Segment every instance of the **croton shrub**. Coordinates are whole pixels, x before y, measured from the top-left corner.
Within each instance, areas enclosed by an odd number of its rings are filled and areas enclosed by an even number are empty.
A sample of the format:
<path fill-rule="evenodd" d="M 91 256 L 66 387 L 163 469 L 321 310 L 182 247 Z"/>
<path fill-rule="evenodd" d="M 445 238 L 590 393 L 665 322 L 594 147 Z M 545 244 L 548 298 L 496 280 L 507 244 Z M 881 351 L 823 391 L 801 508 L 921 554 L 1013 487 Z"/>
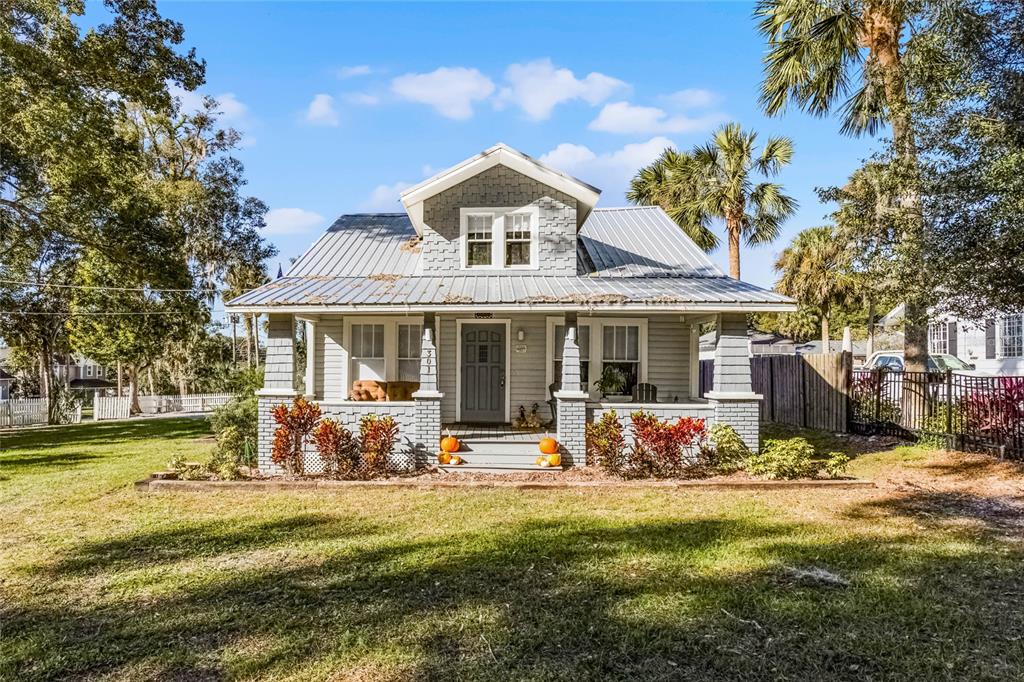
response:
<path fill-rule="evenodd" d="M 634 476 L 663 478 L 683 475 L 692 466 L 697 463 L 700 450 L 704 444 L 707 434 L 705 420 L 686 417 L 680 418 L 674 423 L 659 419 L 651 413 L 636 411 L 631 414 L 634 443 L 628 455 L 629 472 Z"/>
<path fill-rule="evenodd" d="M 320 419 L 321 411 L 317 404 L 309 402 L 302 397 L 297 397 L 291 407 L 284 404 L 279 405 L 272 410 L 272 417 L 279 426 L 274 433 L 271 458 L 274 463 L 283 467 L 289 475 L 298 475 L 304 474 L 304 459 L 303 448 L 304 444 Z"/>

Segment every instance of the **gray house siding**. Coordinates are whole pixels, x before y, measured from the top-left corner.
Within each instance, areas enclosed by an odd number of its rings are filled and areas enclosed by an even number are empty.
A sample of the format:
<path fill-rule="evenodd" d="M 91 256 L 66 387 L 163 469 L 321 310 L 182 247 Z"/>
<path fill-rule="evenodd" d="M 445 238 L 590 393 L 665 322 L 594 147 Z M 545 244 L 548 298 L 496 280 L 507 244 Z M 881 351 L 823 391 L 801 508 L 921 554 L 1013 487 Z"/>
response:
<path fill-rule="evenodd" d="M 423 235 L 421 263 L 422 275 L 450 275 L 457 271 L 467 274 L 494 274 L 494 270 L 461 270 L 460 237 L 460 208 L 485 208 L 538 206 L 540 215 L 538 230 L 538 269 L 526 271 L 531 274 L 572 276 L 577 274 L 576 240 L 577 236 L 576 200 L 567 195 L 499 164 L 426 200 L 423 205 L 425 229 Z"/>
<path fill-rule="evenodd" d="M 659 400 L 664 401 L 682 400 L 691 397 L 689 383 L 689 348 L 690 340 L 689 325 L 685 325 L 677 316 L 650 316 L 648 324 L 648 382 L 657 386 Z"/>

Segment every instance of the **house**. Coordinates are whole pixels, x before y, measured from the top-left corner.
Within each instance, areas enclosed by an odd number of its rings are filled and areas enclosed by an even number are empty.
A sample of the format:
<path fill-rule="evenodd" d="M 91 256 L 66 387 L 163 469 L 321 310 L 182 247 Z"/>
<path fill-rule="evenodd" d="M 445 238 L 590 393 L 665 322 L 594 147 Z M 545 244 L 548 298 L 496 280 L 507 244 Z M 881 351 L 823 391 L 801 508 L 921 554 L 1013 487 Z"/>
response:
<path fill-rule="evenodd" d="M 766 355 L 793 355 L 796 351 L 796 342 L 777 333 L 766 333 L 750 329 L 747 334 L 750 357 Z M 717 343 L 717 334 L 714 330 L 700 336 L 700 360 L 713 360 Z"/>
<path fill-rule="evenodd" d="M 933 354 L 951 354 L 974 366 L 977 370 L 994 375 L 1009 376 L 1024 376 L 1024 314 L 995 314 L 981 322 L 960 319 L 950 314 L 941 314 L 931 321 L 928 330 L 929 352 Z M 904 305 L 900 304 L 878 321 L 880 325 L 893 326 L 901 322 L 904 315 Z"/>
<path fill-rule="evenodd" d="M 108 388 L 116 387 L 116 370 L 109 368 L 86 357 L 70 354 L 54 361 L 54 375 L 57 380 L 64 383 L 72 389 L 85 389 Z"/>
<path fill-rule="evenodd" d="M 11 398 L 13 384 L 15 377 L 4 370 L 0 367 L 0 400 L 6 400 Z"/>
<path fill-rule="evenodd" d="M 229 312 L 267 314 L 268 330 L 265 384 L 259 395 L 260 469 L 274 471 L 269 454 L 274 427 L 269 410 L 296 395 L 297 371 L 303 372 L 305 391 L 327 415 L 354 429 L 363 414 L 392 415 L 400 425 L 404 452 L 422 458 L 435 452 L 446 428 L 460 436 L 469 451 L 467 463 L 516 466 L 533 461 L 538 435 L 517 450 L 508 440 L 525 440 L 510 425 L 523 409 L 551 422 L 568 466 L 585 462 L 584 425 L 612 409 L 626 419 L 632 410 L 648 410 L 663 418 L 694 417 L 732 424 L 753 449 L 758 443 L 758 399 L 751 389 L 746 317 L 751 312 L 795 310 L 792 299 L 725 276 L 658 207 L 596 208 L 599 190 L 500 143 L 401 193 L 405 214 L 342 215 L 282 277 L 227 303 Z M 704 399 L 698 398 L 699 325 L 717 320 L 715 387 Z M 305 368 L 295 368 L 295 320 L 304 323 L 308 340 Z"/>
<path fill-rule="evenodd" d="M 813 354 L 819 354 L 824 352 L 833 353 L 843 352 L 843 340 L 830 340 L 827 351 L 823 351 L 823 345 L 821 340 L 812 340 L 795 346 L 795 353 L 800 355 Z M 852 349 L 852 358 L 855 365 L 859 365 L 864 363 L 867 357 L 867 349 L 868 345 L 867 341 L 854 340 L 851 345 Z"/>

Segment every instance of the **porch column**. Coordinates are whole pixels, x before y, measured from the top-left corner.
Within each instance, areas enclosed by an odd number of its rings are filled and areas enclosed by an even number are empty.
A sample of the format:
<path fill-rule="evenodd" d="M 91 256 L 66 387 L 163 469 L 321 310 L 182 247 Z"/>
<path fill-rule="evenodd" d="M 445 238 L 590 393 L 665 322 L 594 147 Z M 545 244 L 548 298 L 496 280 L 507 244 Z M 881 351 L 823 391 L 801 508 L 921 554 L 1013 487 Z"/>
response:
<path fill-rule="evenodd" d="M 436 346 L 434 340 L 434 314 L 424 315 L 423 334 L 421 342 L 420 383 L 419 389 L 412 394 L 415 404 L 415 432 L 413 440 L 417 454 L 417 458 L 422 462 L 428 461 L 431 456 L 437 452 L 441 437 L 441 401 L 444 395 L 438 391 Z"/>
<path fill-rule="evenodd" d="M 317 394 L 316 377 L 316 367 L 317 357 L 316 348 L 317 344 L 316 335 L 316 321 L 312 320 L 305 320 L 305 326 L 306 348 L 306 362 L 304 384 L 304 395 L 309 400 L 314 400 Z"/>
<path fill-rule="evenodd" d="M 271 415 L 272 409 L 279 404 L 291 402 L 298 394 L 295 385 L 294 321 L 292 315 L 280 314 L 269 314 L 268 319 L 268 330 L 266 344 L 265 378 L 263 388 L 257 392 L 258 400 L 258 465 L 260 472 L 274 474 L 284 473 L 282 469 L 273 464 L 271 457 L 273 436 L 276 426 Z"/>
<path fill-rule="evenodd" d="M 705 396 L 715 407 L 715 421 L 732 426 L 751 450 L 757 452 L 759 445 L 759 401 L 763 398 L 752 391 L 751 368 L 746 316 L 742 313 L 721 313 L 717 320 L 717 337 L 714 364 L 714 375 L 713 390 Z"/>
<path fill-rule="evenodd" d="M 585 435 L 587 394 L 581 390 L 581 375 L 579 347 L 577 343 L 577 331 L 576 320 L 567 316 L 565 337 L 562 353 L 561 389 L 554 394 L 557 404 L 557 438 L 562 452 L 564 464 L 568 466 L 584 466 L 586 462 L 586 448 Z"/>

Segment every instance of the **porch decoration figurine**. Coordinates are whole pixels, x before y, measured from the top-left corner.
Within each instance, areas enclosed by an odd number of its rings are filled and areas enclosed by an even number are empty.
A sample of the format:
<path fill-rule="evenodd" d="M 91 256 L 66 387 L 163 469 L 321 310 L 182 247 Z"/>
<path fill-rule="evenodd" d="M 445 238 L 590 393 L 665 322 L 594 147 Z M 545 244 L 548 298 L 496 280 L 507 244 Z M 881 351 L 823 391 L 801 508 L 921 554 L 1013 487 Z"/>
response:
<path fill-rule="evenodd" d="M 448 430 L 446 437 L 442 439 L 441 444 L 442 450 L 449 453 L 457 452 L 460 448 L 460 444 L 459 440 L 451 435 Z"/>

